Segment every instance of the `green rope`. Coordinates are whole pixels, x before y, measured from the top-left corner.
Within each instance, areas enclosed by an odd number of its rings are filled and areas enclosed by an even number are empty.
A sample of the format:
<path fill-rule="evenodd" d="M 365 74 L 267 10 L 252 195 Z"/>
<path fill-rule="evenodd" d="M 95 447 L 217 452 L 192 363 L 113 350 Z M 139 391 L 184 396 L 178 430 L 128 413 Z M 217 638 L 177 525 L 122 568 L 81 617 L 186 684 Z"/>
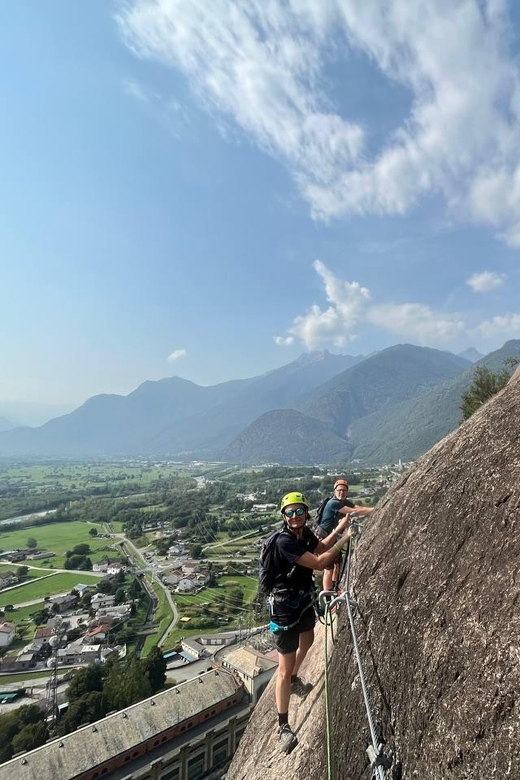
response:
<path fill-rule="evenodd" d="M 327 635 L 329 608 L 328 602 L 325 606 L 325 636 L 324 640 L 325 650 L 325 699 L 326 721 L 326 734 L 327 756 L 327 780 L 332 780 L 332 736 L 330 726 L 329 699 L 328 670 L 328 656 Z"/>

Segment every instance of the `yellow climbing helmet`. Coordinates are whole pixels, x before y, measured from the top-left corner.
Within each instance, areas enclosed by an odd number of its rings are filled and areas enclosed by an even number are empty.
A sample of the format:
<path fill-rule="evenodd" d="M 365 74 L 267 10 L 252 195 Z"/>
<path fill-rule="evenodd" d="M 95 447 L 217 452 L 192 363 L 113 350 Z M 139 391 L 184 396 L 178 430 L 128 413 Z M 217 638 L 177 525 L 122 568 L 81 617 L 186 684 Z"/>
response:
<path fill-rule="evenodd" d="M 292 504 L 300 504 L 304 505 L 309 510 L 309 506 L 305 497 L 301 492 L 291 492 L 282 497 L 280 510 L 283 514 L 285 507 L 286 507 Z"/>

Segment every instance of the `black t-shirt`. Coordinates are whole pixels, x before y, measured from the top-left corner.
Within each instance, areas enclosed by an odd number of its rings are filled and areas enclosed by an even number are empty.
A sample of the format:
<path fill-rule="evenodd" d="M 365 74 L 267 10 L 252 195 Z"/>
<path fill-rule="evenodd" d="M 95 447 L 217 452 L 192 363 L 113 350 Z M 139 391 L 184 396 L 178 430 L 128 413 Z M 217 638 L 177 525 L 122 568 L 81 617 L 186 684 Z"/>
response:
<path fill-rule="evenodd" d="M 278 536 L 274 553 L 274 568 L 276 572 L 274 591 L 288 589 L 293 592 L 310 592 L 313 588 L 313 570 L 295 563 L 297 559 L 307 551 L 313 552 L 319 543 L 318 539 L 308 527 L 304 526 L 302 539 L 298 539 L 296 535 L 286 528 Z"/>

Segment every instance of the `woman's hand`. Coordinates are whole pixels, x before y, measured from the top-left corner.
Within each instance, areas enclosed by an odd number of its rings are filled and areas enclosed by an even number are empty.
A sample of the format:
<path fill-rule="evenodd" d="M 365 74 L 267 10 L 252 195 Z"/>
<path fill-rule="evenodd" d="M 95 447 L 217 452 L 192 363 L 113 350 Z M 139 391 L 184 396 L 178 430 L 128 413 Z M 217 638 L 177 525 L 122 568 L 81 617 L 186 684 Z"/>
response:
<path fill-rule="evenodd" d="M 347 513 L 338 524 L 336 530 L 336 532 L 338 535 L 343 533 L 348 526 L 349 526 L 351 521 L 350 514 L 351 513 Z"/>

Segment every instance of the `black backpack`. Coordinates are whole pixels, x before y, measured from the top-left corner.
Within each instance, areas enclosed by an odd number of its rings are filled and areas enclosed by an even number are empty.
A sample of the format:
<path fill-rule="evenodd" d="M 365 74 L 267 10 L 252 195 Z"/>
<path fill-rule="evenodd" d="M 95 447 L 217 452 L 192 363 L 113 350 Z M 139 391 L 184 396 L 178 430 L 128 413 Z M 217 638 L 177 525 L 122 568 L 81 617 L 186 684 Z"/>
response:
<path fill-rule="evenodd" d="M 324 510 L 327 504 L 331 499 L 331 497 L 326 497 L 322 502 L 316 511 L 316 525 L 319 526 L 321 525 L 321 521 L 323 516 Z"/>
<path fill-rule="evenodd" d="M 259 562 L 259 574 L 260 590 L 266 594 L 270 594 L 275 585 L 276 573 L 274 569 L 274 554 L 277 538 L 286 529 L 282 528 L 276 530 L 268 537 L 263 541 Z"/>

